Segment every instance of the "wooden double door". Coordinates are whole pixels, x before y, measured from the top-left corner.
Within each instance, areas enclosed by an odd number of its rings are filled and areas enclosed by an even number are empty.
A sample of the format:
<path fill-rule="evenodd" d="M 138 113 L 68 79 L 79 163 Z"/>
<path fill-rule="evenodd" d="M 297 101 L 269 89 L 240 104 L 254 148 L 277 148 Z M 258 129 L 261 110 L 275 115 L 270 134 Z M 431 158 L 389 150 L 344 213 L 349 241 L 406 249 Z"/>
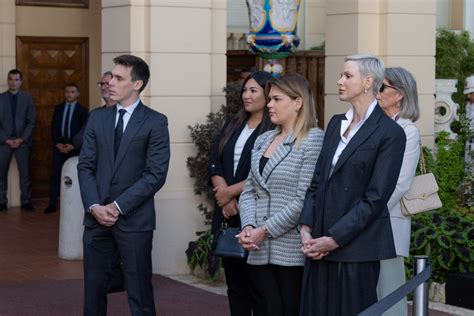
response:
<path fill-rule="evenodd" d="M 16 44 L 16 66 L 23 74 L 23 83 L 22 88 L 32 94 L 36 108 L 36 120 L 33 135 L 33 145 L 31 157 L 31 169 L 32 197 L 36 199 L 49 197 L 49 192 L 53 147 L 51 139 L 51 132 L 50 127 L 54 106 L 64 100 L 64 86 L 69 83 L 76 83 L 80 90 L 79 102 L 88 108 L 89 96 L 89 81 L 88 38 L 35 37 L 17 37 Z"/>

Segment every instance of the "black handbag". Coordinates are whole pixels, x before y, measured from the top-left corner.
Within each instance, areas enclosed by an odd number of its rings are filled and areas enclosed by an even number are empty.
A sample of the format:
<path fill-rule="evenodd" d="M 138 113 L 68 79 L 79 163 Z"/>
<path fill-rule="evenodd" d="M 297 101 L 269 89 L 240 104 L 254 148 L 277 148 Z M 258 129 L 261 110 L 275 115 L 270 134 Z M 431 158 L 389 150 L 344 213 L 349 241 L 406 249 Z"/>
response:
<path fill-rule="evenodd" d="M 216 232 L 213 244 L 213 255 L 224 258 L 235 258 L 246 259 L 248 255 L 248 251 L 243 248 L 240 244 L 237 237 L 234 237 L 241 232 L 240 227 L 228 227 L 224 221 L 221 228 Z"/>

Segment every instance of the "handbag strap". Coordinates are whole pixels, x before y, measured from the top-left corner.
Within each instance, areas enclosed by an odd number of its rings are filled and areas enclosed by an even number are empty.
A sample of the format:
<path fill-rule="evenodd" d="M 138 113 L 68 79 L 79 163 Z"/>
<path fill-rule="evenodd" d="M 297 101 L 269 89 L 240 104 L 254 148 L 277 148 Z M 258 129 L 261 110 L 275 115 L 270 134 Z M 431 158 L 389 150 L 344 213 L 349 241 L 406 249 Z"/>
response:
<path fill-rule="evenodd" d="M 423 150 L 421 139 L 421 137 L 420 136 L 419 144 L 420 150 L 419 167 L 421 174 L 426 174 L 426 164 L 424 155 Z"/>

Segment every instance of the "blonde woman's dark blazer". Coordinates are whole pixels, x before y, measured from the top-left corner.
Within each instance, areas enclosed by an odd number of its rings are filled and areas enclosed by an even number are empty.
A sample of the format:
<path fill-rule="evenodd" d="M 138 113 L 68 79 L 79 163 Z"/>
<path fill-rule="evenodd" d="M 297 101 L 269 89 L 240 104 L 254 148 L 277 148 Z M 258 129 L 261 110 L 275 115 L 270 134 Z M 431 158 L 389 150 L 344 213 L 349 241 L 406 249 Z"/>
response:
<path fill-rule="evenodd" d="M 339 246 L 323 259 L 338 262 L 361 262 L 376 261 L 395 257 L 395 249 L 387 203 L 396 185 L 403 158 L 406 140 L 404 130 L 383 112 L 377 105 L 367 120 L 353 137 L 341 154 L 331 173 L 332 161 L 340 139 L 340 127 L 345 115 L 337 115 L 332 118 L 327 128 L 323 146 L 304 205 L 301 215 L 300 223 L 312 227 L 312 237 L 332 236 Z"/>

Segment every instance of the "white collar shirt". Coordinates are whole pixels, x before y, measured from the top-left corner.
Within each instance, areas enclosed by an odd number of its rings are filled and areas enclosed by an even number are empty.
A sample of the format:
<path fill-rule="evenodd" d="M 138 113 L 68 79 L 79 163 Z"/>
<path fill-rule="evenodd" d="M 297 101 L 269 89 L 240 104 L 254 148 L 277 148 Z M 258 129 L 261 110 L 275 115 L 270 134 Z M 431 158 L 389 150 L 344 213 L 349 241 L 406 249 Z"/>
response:
<path fill-rule="evenodd" d="M 115 126 L 117 126 L 120 114 L 119 115 L 119 110 L 123 108 L 126 112 L 123 117 L 123 132 L 125 131 L 129 121 L 134 111 L 137 107 L 140 102 L 140 99 L 137 99 L 137 101 L 131 105 L 126 107 L 124 107 L 117 103 L 116 108 L 116 115 Z"/>
<path fill-rule="evenodd" d="M 344 135 L 353 120 L 354 116 L 354 109 L 352 105 L 345 115 L 346 119 L 341 121 L 340 134 L 340 140 L 334 156 L 332 161 L 331 174 L 340 156 L 353 137 L 360 129 L 370 116 L 378 103 L 374 98 L 374 101 L 370 104 L 366 113 L 363 119 L 356 124 L 351 130 L 346 137 Z"/>

